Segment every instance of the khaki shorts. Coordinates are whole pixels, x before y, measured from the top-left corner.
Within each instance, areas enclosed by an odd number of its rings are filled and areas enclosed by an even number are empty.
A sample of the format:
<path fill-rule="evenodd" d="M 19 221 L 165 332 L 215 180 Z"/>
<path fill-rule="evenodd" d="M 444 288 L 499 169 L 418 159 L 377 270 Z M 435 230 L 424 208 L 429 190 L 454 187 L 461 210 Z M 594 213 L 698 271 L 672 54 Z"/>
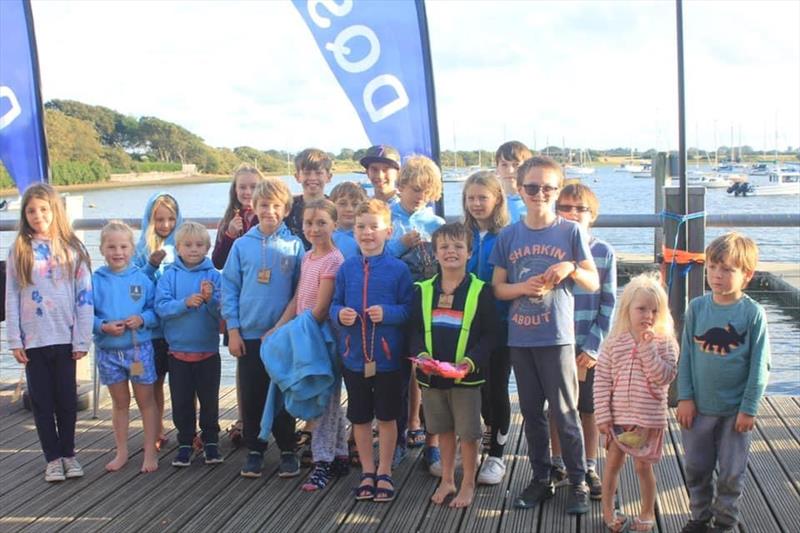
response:
<path fill-rule="evenodd" d="M 462 439 L 469 440 L 478 440 L 481 436 L 481 395 L 479 387 L 453 387 L 449 389 L 435 389 L 422 386 L 422 399 L 426 428 L 429 433 L 434 434 L 453 432 Z"/>

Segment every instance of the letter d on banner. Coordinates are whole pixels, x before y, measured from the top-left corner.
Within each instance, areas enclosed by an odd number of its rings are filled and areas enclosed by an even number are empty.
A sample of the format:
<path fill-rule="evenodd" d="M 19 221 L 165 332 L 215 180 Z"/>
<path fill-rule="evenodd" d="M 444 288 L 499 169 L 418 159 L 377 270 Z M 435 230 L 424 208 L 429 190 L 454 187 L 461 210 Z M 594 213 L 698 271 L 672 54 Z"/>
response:
<path fill-rule="evenodd" d="M 391 1 L 361 0 L 292 0 L 309 28 L 323 56 L 353 105 L 372 144 L 389 144 L 397 148 L 403 157 L 413 153 L 426 155 L 439 162 L 439 146 L 435 103 L 425 10 L 422 0 L 395 0 Z"/>

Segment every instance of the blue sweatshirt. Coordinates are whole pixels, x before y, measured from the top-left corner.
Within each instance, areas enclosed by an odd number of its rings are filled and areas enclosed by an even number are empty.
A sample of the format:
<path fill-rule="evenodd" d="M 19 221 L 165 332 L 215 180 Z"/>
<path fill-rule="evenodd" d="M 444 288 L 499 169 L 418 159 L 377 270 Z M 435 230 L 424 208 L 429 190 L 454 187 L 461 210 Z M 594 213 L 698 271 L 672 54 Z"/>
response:
<path fill-rule="evenodd" d="M 367 353 L 375 359 L 378 371 L 387 372 L 399 369 L 401 358 L 408 356 L 404 335 L 406 323 L 410 316 L 410 307 L 413 293 L 410 272 L 405 264 L 385 252 L 379 255 L 366 257 L 353 257 L 346 260 L 337 273 L 334 295 L 330 309 L 330 319 L 339 329 L 338 342 L 340 354 L 347 369 L 358 372 L 363 371 L 365 357 L 362 337 L 366 337 Z M 353 326 L 343 326 L 339 321 L 339 312 L 346 307 L 353 308 L 360 316 L 365 316 L 366 325 L 364 330 L 362 318 L 358 318 Z M 362 310 L 373 305 L 381 305 L 383 309 L 383 321 L 374 325 Z"/>
<path fill-rule="evenodd" d="M 167 196 L 173 199 L 178 206 L 177 201 L 172 195 L 162 191 L 154 193 L 147 202 L 142 219 L 141 231 L 134 255 L 133 263 L 140 268 L 155 282 L 160 278 L 166 268 L 172 264 L 177 256 L 175 249 L 175 234 L 177 229 L 183 221 L 179 206 L 177 214 L 175 226 L 171 232 L 164 241 L 163 248 L 167 255 L 157 268 L 153 266 L 149 263 L 150 254 L 154 251 L 148 248 L 146 236 L 148 228 L 151 222 L 153 205 L 158 198 L 162 196 Z"/>
<path fill-rule="evenodd" d="M 720 305 L 713 302 L 712 293 L 692 299 L 686 313 L 683 333 L 681 339 L 681 351 L 678 370 L 678 400 L 694 400 L 698 413 L 713 416 L 732 416 L 740 412 L 750 415 L 756 415 L 768 381 L 770 362 L 770 345 L 768 335 L 766 314 L 762 307 L 747 295 L 731 305 Z"/>
<path fill-rule="evenodd" d="M 466 267 L 467 272 L 475 274 L 481 280 L 491 285 L 493 274 L 494 266 L 489 260 L 493 248 L 497 237 L 497 233 L 486 232 L 482 238 L 478 229 L 473 229 L 473 234 L 472 251 Z M 494 299 L 496 307 L 499 314 L 497 318 L 503 323 L 507 322 L 510 305 L 509 301 Z M 507 328 L 507 324 L 502 324 L 502 327 Z"/>
<path fill-rule="evenodd" d="M 401 257 L 409 251 L 407 247 L 400 242 L 400 237 L 413 230 L 417 230 L 421 234 L 424 241 L 430 241 L 432 233 L 439 227 L 445 224 L 445 220 L 435 214 L 431 207 L 425 207 L 413 213 L 410 213 L 404 209 L 399 201 L 390 206 L 392 218 L 393 231 L 391 240 L 387 242 L 387 252 L 396 257 Z"/>
<path fill-rule="evenodd" d="M 510 223 L 515 223 L 526 217 L 527 213 L 527 208 L 522 197 L 518 194 L 514 194 L 512 195 L 507 195 L 507 206 L 510 218 Z"/>
<path fill-rule="evenodd" d="M 105 265 L 95 271 L 92 277 L 94 292 L 94 342 L 98 348 L 110 350 L 128 349 L 134 346 L 134 340 L 131 330 L 126 330 L 122 336 L 113 336 L 103 333 L 101 329 L 103 323 L 120 321 L 134 315 L 142 316 L 144 323 L 136 332 L 135 343 L 139 344 L 151 341 L 152 331 L 159 323 L 154 310 L 154 300 L 155 288 L 153 283 L 144 272 L 134 265 L 129 265 L 124 271 L 114 272 Z"/>
<path fill-rule="evenodd" d="M 221 279 L 219 272 L 215 269 L 210 259 L 206 258 L 198 265 L 188 268 L 179 256 L 170 268 L 162 275 L 157 284 L 156 290 L 155 309 L 162 322 L 162 327 L 170 349 L 183 352 L 217 352 L 219 345 L 219 334 Z M 214 287 L 210 300 L 195 308 L 187 307 L 185 301 L 187 297 L 201 292 L 202 281 L 210 281 Z"/>
<path fill-rule="evenodd" d="M 616 301 L 617 283 L 617 273 L 616 260 L 613 248 L 606 242 L 590 236 L 589 246 L 599 275 L 600 291 L 588 292 L 577 284 L 573 285 L 575 333 L 575 343 L 583 352 L 597 360 L 600 344 L 608 334 Z"/>
<path fill-rule="evenodd" d="M 339 250 L 342 254 L 345 260 L 355 256 L 360 255 L 360 250 L 353 236 L 353 231 L 351 230 L 336 229 L 332 236 L 333 243 Z"/>
<path fill-rule="evenodd" d="M 244 340 L 258 339 L 276 323 L 294 294 L 299 278 L 302 258 L 305 252 L 302 241 L 290 232 L 283 222 L 272 235 L 264 235 L 257 224 L 234 242 L 222 273 L 222 316 L 226 320 L 228 329 L 238 329 Z M 259 281 L 259 270 L 268 273 L 269 281 L 265 283 Z"/>

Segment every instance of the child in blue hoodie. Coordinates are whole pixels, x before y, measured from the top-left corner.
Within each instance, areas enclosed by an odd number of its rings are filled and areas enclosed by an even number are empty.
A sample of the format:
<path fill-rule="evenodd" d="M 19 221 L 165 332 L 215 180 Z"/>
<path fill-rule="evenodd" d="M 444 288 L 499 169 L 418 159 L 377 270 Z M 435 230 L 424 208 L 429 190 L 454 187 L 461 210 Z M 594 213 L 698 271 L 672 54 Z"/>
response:
<path fill-rule="evenodd" d="M 359 205 L 356 211 L 355 236 L 362 255 L 347 259 L 337 273 L 330 317 L 335 324 L 341 326 L 338 341 L 344 367 L 343 376 L 348 394 L 347 418 L 351 421 L 362 468 L 361 480 L 355 496 L 357 500 L 391 501 L 394 497 L 394 487 L 391 473 L 398 428 L 396 422 L 406 406 L 402 401 L 403 372 L 399 369 L 405 356 L 404 327 L 409 317 L 412 291 L 411 278 L 407 266 L 384 251 L 386 240 L 392 233 L 390 211 L 384 202 L 373 199 Z M 372 444 L 372 422 L 375 417 L 378 421 L 380 455 L 376 473 Z"/>
<path fill-rule="evenodd" d="M 241 392 L 244 441 L 249 450 L 245 464 L 240 472 L 243 477 L 260 478 L 266 443 L 257 439 L 270 380 L 260 356 L 261 338 L 277 323 L 295 292 L 299 277 L 304 248 L 302 241 L 291 233 L 283 221 L 291 209 L 292 197 L 288 188 L 279 178 L 267 177 L 257 185 L 253 198 L 253 204 L 260 223 L 234 242 L 222 273 L 222 314 L 227 323 L 229 335 L 229 352 L 236 358 Z M 294 419 L 283 409 L 276 417 L 271 429 L 281 451 L 280 477 L 291 477 L 299 475 L 299 462 L 295 454 Z"/>
<path fill-rule="evenodd" d="M 175 260 L 175 229 L 182 224 L 182 218 L 178 204 L 174 197 L 164 192 L 157 192 L 151 196 L 147 203 L 143 214 L 140 237 L 137 244 L 133 262 L 151 279 L 154 285 L 165 271 Z M 168 368 L 168 347 L 160 324 L 157 324 L 151 335 L 155 360 L 157 379 L 154 385 L 154 390 L 158 419 L 158 434 L 156 446 L 159 450 L 167 441 L 164 435 L 163 419 L 164 405 L 163 385 Z"/>
<path fill-rule="evenodd" d="M 115 458 L 106 465 L 107 471 L 116 471 L 122 468 L 128 459 L 127 437 L 130 396 L 128 381 L 132 382 L 135 398 L 142 416 L 144 431 L 144 457 L 141 469 L 142 473 L 155 471 L 158 467 L 156 447 L 157 417 L 153 388 L 156 377 L 151 332 L 158 322 L 154 309 L 154 285 L 145 273 L 131 263 L 134 248 L 133 233 L 129 226 L 119 221 L 111 221 L 101 229 L 100 251 L 108 264 L 95 271 L 92 277 L 94 289 L 94 338 L 98 371 L 101 383 L 108 386 L 112 401 L 112 421 L 117 451 Z"/>
<path fill-rule="evenodd" d="M 333 242 L 345 259 L 359 255 L 359 249 L 354 237 L 353 229 L 355 224 L 355 213 L 358 205 L 367 200 L 367 194 L 361 186 L 355 182 L 345 181 L 336 185 L 331 192 L 330 199 L 335 205 L 337 213 L 336 228 L 333 234 Z"/>
<path fill-rule="evenodd" d="M 219 352 L 220 291 L 221 281 L 220 275 L 206 255 L 210 248 L 210 236 L 205 227 L 195 222 L 185 222 L 176 231 L 176 248 L 178 255 L 173 264 L 157 282 L 155 309 L 162 321 L 164 332 L 170 349 L 169 370 L 173 421 L 178 431 L 178 453 L 172 462 L 173 466 L 183 467 L 190 466 L 196 419 L 194 397 L 198 398 L 200 405 L 199 420 L 206 464 L 215 464 L 224 461 L 218 450 L 218 403 L 221 367 Z"/>

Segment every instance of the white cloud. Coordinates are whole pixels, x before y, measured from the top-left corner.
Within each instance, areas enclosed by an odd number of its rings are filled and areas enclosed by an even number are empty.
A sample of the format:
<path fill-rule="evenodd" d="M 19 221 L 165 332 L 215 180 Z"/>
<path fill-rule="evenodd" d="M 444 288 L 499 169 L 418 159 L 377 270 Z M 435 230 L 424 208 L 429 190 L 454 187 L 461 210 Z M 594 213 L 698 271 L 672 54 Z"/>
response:
<path fill-rule="evenodd" d="M 290 2 L 128 2 L 55 2 L 35 0 L 33 4 L 45 99 L 66 98 L 109 107 L 127 114 L 156 116 L 180 124 L 215 146 L 251 145 L 262 149 L 319 146 L 328 150 L 364 146 L 368 142 L 352 108 L 323 59 L 303 21 Z M 545 143 L 600 147 L 626 146 L 668 148 L 677 146 L 677 106 L 674 9 L 673 2 L 619 2 L 431 1 L 427 4 L 442 148 L 452 148 L 454 127 L 458 148 L 494 147 L 510 137 L 543 147 Z M 730 126 L 741 127 L 743 143 L 758 147 L 773 148 L 776 121 L 781 145 L 800 146 L 800 43 L 796 34 L 800 5 L 796 2 L 692 2 L 684 2 L 688 144 L 695 144 L 695 123 L 701 145 L 711 147 L 716 121 L 719 144 L 729 144 Z"/>

